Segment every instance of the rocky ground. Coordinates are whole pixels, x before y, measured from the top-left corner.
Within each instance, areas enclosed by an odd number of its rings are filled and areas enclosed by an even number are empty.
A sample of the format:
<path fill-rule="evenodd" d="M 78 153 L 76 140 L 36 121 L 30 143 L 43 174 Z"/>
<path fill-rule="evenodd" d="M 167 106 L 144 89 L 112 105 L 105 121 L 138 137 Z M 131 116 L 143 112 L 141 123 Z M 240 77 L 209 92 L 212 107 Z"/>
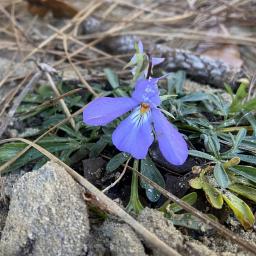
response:
<path fill-rule="evenodd" d="M 62 167 L 53 162 L 49 162 L 38 170 L 26 173 L 22 170 L 1 178 L 1 195 L 0 226 L 1 230 L 0 255 L 10 256 L 17 255 L 32 255 L 36 256 L 53 255 L 91 255 L 116 255 L 121 256 L 136 255 L 140 256 L 147 255 L 162 255 L 156 250 L 150 250 L 135 233 L 131 227 L 111 215 L 102 223 L 91 221 L 91 217 L 83 197 L 83 190 Z M 145 208 L 137 219 L 150 231 L 155 234 L 163 241 L 182 255 L 250 255 L 241 251 L 238 247 L 216 235 L 210 237 L 202 236 L 199 241 L 183 234 L 168 220 L 161 213 L 156 210 Z M 255 233 L 240 231 L 242 236 L 248 240 L 255 241 Z"/>

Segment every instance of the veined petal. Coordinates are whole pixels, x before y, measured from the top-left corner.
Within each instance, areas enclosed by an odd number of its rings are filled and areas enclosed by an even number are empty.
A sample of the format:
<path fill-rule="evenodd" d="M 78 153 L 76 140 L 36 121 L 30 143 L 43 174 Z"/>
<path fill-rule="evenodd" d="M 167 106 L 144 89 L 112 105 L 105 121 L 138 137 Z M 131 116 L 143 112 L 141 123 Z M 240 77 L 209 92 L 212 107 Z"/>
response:
<path fill-rule="evenodd" d="M 143 159 L 146 157 L 148 150 L 154 139 L 152 132 L 151 119 L 151 114 L 150 112 L 143 114 L 145 115 L 140 116 L 139 108 L 131 114 L 131 115 L 121 122 L 112 135 L 112 140 L 114 145 L 121 151 L 131 154 L 134 158 L 139 159 Z"/>
<path fill-rule="evenodd" d="M 188 156 L 188 148 L 186 142 L 182 136 L 182 135 L 165 117 L 161 112 L 161 111 L 157 109 L 153 109 L 152 112 L 152 117 L 157 138 L 161 152 L 166 159 L 166 160 L 175 165 L 182 165 L 186 160 Z"/>
<path fill-rule="evenodd" d="M 94 100 L 90 103 L 88 105 L 84 110 L 83 113 L 83 120 L 85 124 L 96 126 L 101 125 L 105 125 L 120 116 L 129 111 L 138 105 L 138 103 L 131 98 L 127 97 L 112 98 L 110 97 L 102 97 Z"/>

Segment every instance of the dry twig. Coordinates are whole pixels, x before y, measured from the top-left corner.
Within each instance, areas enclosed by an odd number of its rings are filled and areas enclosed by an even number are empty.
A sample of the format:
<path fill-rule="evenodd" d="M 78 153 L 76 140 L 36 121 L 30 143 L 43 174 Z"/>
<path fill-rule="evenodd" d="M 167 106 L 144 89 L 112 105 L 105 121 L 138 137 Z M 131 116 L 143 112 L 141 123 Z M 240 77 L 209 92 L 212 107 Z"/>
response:
<path fill-rule="evenodd" d="M 123 170 L 119 177 L 111 184 L 109 186 L 102 190 L 103 193 L 107 192 L 109 189 L 113 187 L 121 180 L 125 173 L 127 169 L 130 159 L 131 161 L 131 156 L 126 162 L 124 166 Z"/>
<path fill-rule="evenodd" d="M 16 111 L 16 110 L 24 98 L 34 85 L 39 81 L 42 76 L 42 72 L 40 71 L 34 74 L 34 75 L 29 82 L 23 89 L 14 101 L 12 106 L 9 111 L 6 118 L 5 119 L 2 123 L 0 129 L 0 137 L 1 137 L 15 113 Z M 22 86 L 22 83 L 21 84 Z"/>
<path fill-rule="evenodd" d="M 74 130 L 75 128 L 76 130 L 76 127 L 74 119 L 72 118 L 68 108 L 63 98 L 60 98 L 59 101 L 62 108 L 67 117 L 70 117 L 70 123 Z M 45 74 L 50 84 L 52 89 L 57 97 L 61 97 L 59 96 L 61 95 L 56 86 L 49 72 L 45 72 Z"/>

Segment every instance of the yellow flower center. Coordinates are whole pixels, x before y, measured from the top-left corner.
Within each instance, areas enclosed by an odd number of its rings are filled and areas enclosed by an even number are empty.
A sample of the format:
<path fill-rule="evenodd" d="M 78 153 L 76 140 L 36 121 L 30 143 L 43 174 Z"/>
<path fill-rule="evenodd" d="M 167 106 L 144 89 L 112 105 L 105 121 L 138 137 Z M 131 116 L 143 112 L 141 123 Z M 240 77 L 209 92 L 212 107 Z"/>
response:
<path fill-rule="evenodd" d="M 143 114 L 144 114 L 149 111 L 150 107 L 150 105 L 146 103 L 142 103 L 140 106 L 140 113 Z"/>

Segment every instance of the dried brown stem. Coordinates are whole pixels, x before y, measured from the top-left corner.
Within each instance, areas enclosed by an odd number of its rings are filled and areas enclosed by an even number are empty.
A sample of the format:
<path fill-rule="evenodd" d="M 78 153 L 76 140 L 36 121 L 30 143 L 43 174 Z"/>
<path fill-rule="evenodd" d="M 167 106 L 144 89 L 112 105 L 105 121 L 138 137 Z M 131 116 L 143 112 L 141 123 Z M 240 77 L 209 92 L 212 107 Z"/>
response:
<path fill-rule="evenodd" d="M 65 99 L 60 98 L 59 101 L 62 108 L 65 114 L 69 119 L 70 117 L 70 123 L 74 130 L 75 128 L 76 130 L 76 127 L 74 119 L 72 118 L 68 108 L 64 100 Z M 45 74 L 50 84 L 52 89 L 57 97 L 61 97 L 59 96 L 61 95 L 56 86 L 51 76 L 48 72 L 45 72 Z"/>
<path fill-rule="evenodd" d="M 122 178 L 126 172 L 130 159 L 131 161 L 131 156 L 126 162 L 124 166 L 123 170 L 119 177 L 111 184 L 109 186 L 102 190 L 103 193 L 107 192 L 110 188 L 114 187 Z"/>
<path fill-rule="evenodd" d="M 40 71 L 34 74 L 34 75 L 29 82 L 23 89 L 17 97 L 13 102 L 13 104 L 8 113 L 6 117 L 2 123 L 0 129 L 0 137 L 1 137 L 15 113 L 16 111 L 16 110 L 24 98 L 34 85 L 39 81 L 42 76 L 42 72 Z M 22 86 L 22 83 L 21 84 Z"/>

